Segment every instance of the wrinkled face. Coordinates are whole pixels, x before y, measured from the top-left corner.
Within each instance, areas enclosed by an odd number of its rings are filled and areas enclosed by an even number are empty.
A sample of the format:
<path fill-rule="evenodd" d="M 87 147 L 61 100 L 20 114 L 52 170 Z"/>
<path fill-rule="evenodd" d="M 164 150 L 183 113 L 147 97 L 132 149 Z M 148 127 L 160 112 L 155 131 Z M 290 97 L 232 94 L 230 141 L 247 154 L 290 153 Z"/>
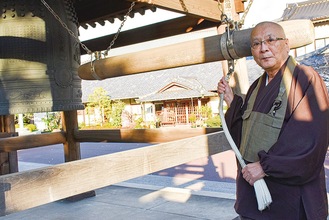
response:
<path fill-rule="evenodd" d="M 260 66 L 269 74 L 276 74 L 281 67 L 289 56 L 289 51 L 290 51 L 288 39 L 286 39 L 283 29 L 275 24 L 269 23 L 261 23 L 256 26 L 253 30 L 251 34 L 251 51 L 255 61 Z"/>

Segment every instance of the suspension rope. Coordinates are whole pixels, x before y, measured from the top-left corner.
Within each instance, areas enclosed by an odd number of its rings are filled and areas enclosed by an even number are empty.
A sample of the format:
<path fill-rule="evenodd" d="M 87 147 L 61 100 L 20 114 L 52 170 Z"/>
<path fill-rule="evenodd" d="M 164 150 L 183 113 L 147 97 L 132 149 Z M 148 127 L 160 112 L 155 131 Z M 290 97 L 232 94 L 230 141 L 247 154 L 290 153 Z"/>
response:
<path fill-rule="evenodd" d="M 228 72 L 226 76 L 225 75 L 225 80 L 228 82 L 231 76 L 235 71 L 235 64 L 236 60 L 232 57 L 233 47 L 233 42 L 232 35 L 233 31 L 238 30 L 243 24 L 247 13 L 248 13 L 252 3 L 252 0 L 250 0 L 248 7 L 246 12 L 240 21 L 235 22 L 230 18 L 223 12 L 223 7 L 220 2 L 220 0 L 218 0 L 218 7 L 222 13 L 221 20 L 223 24 L 227 24 L 226 31 L 227 36 L 226 39 L 226 46 L 228 50 L 228 56 L 232 58 L 227 60 L 228 64 Z M 258 180 L 254 184 L 254 188 L 258 206 L 259 211 L 266 209 L 272 202 L 271 195 L 266 184 L 265 180 L 263 178 Z M 222 125 L 225 135 L 241 166 L 243 169 L 246 165 L 245 162 L 228 129 L 225 119 L 223 108 L 224 94 L 220 94 L 219 112 Z"/>

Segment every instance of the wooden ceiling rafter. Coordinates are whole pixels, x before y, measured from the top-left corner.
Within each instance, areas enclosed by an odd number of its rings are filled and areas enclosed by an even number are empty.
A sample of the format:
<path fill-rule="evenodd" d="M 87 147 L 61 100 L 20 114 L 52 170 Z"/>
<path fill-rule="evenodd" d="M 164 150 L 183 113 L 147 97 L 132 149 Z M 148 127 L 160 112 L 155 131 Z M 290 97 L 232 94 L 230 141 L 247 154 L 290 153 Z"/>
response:
<path fill-rule="evenodd" d="M 90 26 L 95 28 L 97 24 L 105 25 L 106 21 L 113 23 L 116 19 L 123 20 L 132 2 L 135 2 L 135 6 L 129 16 L 133 18 L 136 13 L 144 14 L 146 10 L 156 11 L 156 8 L 161 8 L 167 10 L 186 14 L 186 16 L 138 28 L 120 33 L 120 37 L 116 41 L 112 48 L 117 47 L 144 42 L 177 35 L 192 31 L 200 30 L 212 27 L 216 27 L 219 25 L 220 11 L 218 8 L 218 2 L 214 0 L 203 0 L 200 4 L 200 0 L 113 0 L 76 0 L 74 2 L 79 21 L 80 26 L 86 29 Z M 114 34 L 82 42 L 92 51 L 104 51 L 113 38 Z M 81 50 L 82 55 L 86 53 L 84 50 Z"/>
<path fill-rule="evenodd" d="M 127 0 L 129 1 L 133 1 L 137 3 L 142 3 L 151 5 L 167 10 L 186 14 L 192 16 L 194 16 L 215 22 L 219 22 L 221 19 L 221 12 L 218 7 L 218 2 L 213 0 L 201 0 L 203 1 L 197 0 L 153 0 Z"/>
<path fill-rule="evenodd" d="M 85 0 L 76 0 L 74 4 L 75 5 L 75 9 L 79 19 L 79 25 L 87 30 L 89 26 L 94 28 L 97 24 L 104 25 L 106 20 L 108 21 L 113 24 L 116 18 L 122 21 L 128 10 L 132 2 L 126 1 L 110 0 L 97 0 L 93 1 Z M 139 3 L 134 6 L 132 11 L 129 15 L 132 19 L 136 13 L 140 13 L 138 14 L 144 15 L 146 10 L 151 10 L 152 12 L 156 12 L 156 7 L 148 4 Z"/>
<path fill-rule="evenodd" d="M 158 39 L 177 35 L 186 33 L 188 30 L 192 31 L 196 31 L 214 27 L 215 27 L 219 24 L 214 22 L 208 21 L 204 21 L 200 22 L 200 19 L 187 16 L 183 16 L 185 17 L 181 17 L 165 21 L 149 25 L 121 32 L 115 43 L 112 48 L 120 47 L 134 44 Z M 105 50 L 109 43 L 113 38 L 115 34 L 105 36 L 101 37 L 84 41 L 82 42 L 92 51 L 100 51 Z M 87 51 L 81 50 L 81 54 L 86 54 Z"/>

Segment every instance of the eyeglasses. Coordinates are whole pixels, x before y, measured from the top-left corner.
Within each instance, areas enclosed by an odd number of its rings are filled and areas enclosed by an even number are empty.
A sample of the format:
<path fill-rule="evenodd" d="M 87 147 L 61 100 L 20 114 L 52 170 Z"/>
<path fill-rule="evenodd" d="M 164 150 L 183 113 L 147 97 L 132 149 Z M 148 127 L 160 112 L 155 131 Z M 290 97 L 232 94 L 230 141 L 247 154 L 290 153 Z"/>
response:
<path fill-rule="evenodd" d="M 277 42 L 276 41 L 282 40 L 286 40 L 286 38 L 268 38 L 270 39 L 266 39 L 261 41 L 255 41 L 251 44 L 251 48 L 254 49 L 259 49 L 261 47 L 262 43 L 263 43 L 268 46 L 275 46 L 273 45 Z"/>

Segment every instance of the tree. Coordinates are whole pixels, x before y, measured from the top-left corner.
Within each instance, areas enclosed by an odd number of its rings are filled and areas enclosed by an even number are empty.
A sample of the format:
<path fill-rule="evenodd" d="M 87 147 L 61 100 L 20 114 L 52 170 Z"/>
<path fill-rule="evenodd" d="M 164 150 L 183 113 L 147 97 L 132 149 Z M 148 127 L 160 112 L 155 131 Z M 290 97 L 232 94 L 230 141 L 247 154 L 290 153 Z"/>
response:
<path fill-rule="evenodd" d="M 111 125 L 115 127 L 121 127 L 122 125 L 122 116 L 121 118 L 125 105 L 125 103 L 119 100 L 119 101 L 114 102 L 112 105 L 111 112 L 109 116 Z"/>
<path fill-rule="evenodd" d="M 101 122 L 100 120 L 101 126 L 104 122 L 106 114 L 107 116 L 111 111 L 111 100 L 109 95 L 108 95 L 106 90 L 101 87 L 97 87 L 92 94 L 89 95 L 88 100 L 87 108 L 95 108 L 99 109 L 101 117 Z"/>
<path fill-rule="evenodd" d="M 58 129 L 60 127 L 61 121 L 61 116 L 59 112 L 47 112 L 45 118 L 42 118 L 42 120 L 46 125 L 45 133 L 46 132 L 51 132 L 55 129 Z"/>

